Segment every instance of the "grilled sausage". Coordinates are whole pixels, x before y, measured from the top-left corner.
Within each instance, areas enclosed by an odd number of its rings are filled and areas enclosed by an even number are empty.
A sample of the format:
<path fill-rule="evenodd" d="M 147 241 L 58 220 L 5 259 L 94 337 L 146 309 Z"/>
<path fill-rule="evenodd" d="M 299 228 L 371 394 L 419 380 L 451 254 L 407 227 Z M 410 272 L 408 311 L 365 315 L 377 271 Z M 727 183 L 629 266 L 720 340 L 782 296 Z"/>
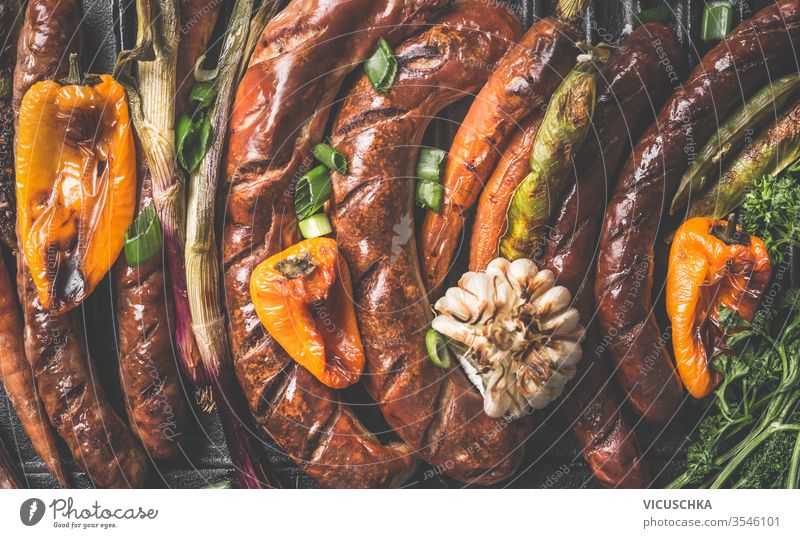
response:
<path fill-rule="evenodd" d="M 169 297 L 163 258 L 161 251 L 135 268 L 128 265 L 124 255 L 120 256 L 114 271 L 117 295 L 116 316 L 118 326 L 120 375 L 130 426 L 150 456 L 156 459 L 165 459 L 177 456 L 181 452 L 180 443 L 189 426 L 188 413 L 171 341 L 170 320 L 174 320 L 174 309 Z M 139 178 L 139 211 L 152 203 L 151 179 L 144 155 L 137 143 L 137 174 Z"/>
<path fill-rule="evenodd" d="M 13 108 L 16 118 L 25 92 L 38 81 L 53 79 L 66 74 L 68 70 L 68 57 L 71 52 L 79 52 L 82 43 L 81 32 L 77 32 L 81 18 L 78 0 L 28 0 L 26 12 L 17 47 L 17 61 L 14 73 Z"/>
<path fill-rule="evenodd" d="M 23 325 L 18 303 L 15 298 L 16 293 L 4 261 L 0 259 L 0 379 L 26 433 L 31 441 L 32 445 L 52 475 L 64 488 L 69 484 L 58 449 L 53 431 L 45 413 L 32 375 L 31 366 L 25 355 L 23 339 Z"/>
<path fill-rule="evenodd" d="M 647 24 L 637 28 L 622 44 L 602 69 L 592 132 L 575 158 L 575 167 L 571 185 L 565 187 L 566 194 L 551 224 L 542 264 L 556 275 L 557 283 L 566 287 L 574 294 L 574 302 L 587 329 L 584 358 L 579 364 L 577 375 L 566 388 L 562 409 L 582 447 L 586 459 L 598 480 L 612 487 L 646 487 L 650 479 L 635 435 L 621 414 L 618 399 L 609 386 L 610 374 L 607 367 L 605 354 L 599 349 L 598 327 L 594 320 L 593 285 L 598 233 L 601 226 L 605 200 L 637 136 L 653 120 L 656 110 L 683 75 L 683 53 L 672 27 L 659 24 Z"/>
<path fill-rule="evenodd" d="M 11 107 L 11 100 L 13 81 L 13 72 L 15 63 L 17 18 L 17 0 L 0 0 L 0 240 L 13 250 L 16 249 L 15 216 L 16 212 L 14 168 L 13 135 L 14 116 Z"/>
<path fill-rule="evenodd" d="M 663 422 L 671 418 L 682 400 L 682 388 L 668 350 L 668 333 L 661 330 L 653 313 L 652 293 L 654 248 L 661 217 L 669 207 L 663 205 L 671 199 L 692 154 L 701 148 L 714 131 L 720 119 L 756 89 L 784 74 L 797 69 L 796 57 L 789 52 L 800 46 L 800 0 L 781 0 L 759 12 L 751 19 L 742 23 L 706 55 L 681 87 L 666 102 L 653 125 L 645 131 L 622 170 L 619 181 L 606 210 L 600 245 L 595 292 L 602 329 L 610 343 L 609 349 L 617 368 L 617 376 L 635 410 L 648 421 Z"/>
<path fill-rule="evenodd" d="M 343 3 L 336 0 L 295 0 L 267 24 L 237 92 L 231 116 L 226 171 L 228 185 L 222 247 L 230 339 L 238 378 L 254 417 L 296 463 L 323 487 L 373 487 L 399 485 L 414 471 L 415 463 L 405 447 L 381 444 L 340 400 L 337 393 L 318 382 L 309 372 L 295 363 L 268 334 L 256 315 L 250 298 L 249 283 L 254 266 L 294 241 L 294 211 L 290 196 L 294 175 L 310 166 L 311 145 L 321 139 L 332 102 L 348 72 L 372 53 L 382 35 L 395 44 L 446 4 L 447 0 L 353 0 Z"/>
<path fill-rule="evenodd" d="M 22 484 L 18 472 L 14 463 L 2 440 L 0 440 L 0 489 L 18 489 L 22 488 Z"/>
<path fill-rule="evenodd" d="M 220 8 L 222 4 L 222 0 L 180 0 L 180 35 L 177 61 L 176 78 L 177 87 L 175 108 L 176 118 L 188 111 L 188 98 L 192 88 L 196 82 L 194 75 L 194 67 L 199 58 L 205 54 L 212 34 L 218 18 Z"/>
<path fill-rule="evenodd" d="M 579 39 L 577 31 L 571 24 L 552 17 L 538 20 L 527 32 L 520 42 L 512 47 L 489 78 L 487 83 L 477 96 L 454 140 L 448 159 L 444 182 L 445 195 L 440 212 L 427 211 L 420 235 L 420 253 L 423 276 L 427 289 L 433 291 L 440 287 L 451 266 L 467 212 L 475 203 L 490 174 L 519 123 L 530 115 L 542 116 L 551 95 L 575 63 L 579 51 L 575 44 Z"/>
<path fill-rule="evenodd" d="M 147 467 L 144 454 L 131 433 L 107 401 L 102 389 L 96 382 L 97 376 L 77 325 L 77 312 L 65 315 L 55 315 L 41 305 L 20 248 L 18 258 L 17 286 L 25 322 L 25 349 L 38 390 L 51 424 L 66 443 L 77 463 L 85 470 L 92 481 L 100 487 L 141 487 L 145 482 Z M 78 6 L 74 0 L 30 0 L 18 47 L 14 86 L 14 103 L 17 108 L 29 86 L 41 80 L 57 78 L 66 74 L 68 64 L 65 60 L 68 54 L 80 41 Z"/>
<path fill-rule="evenodd" d="M 385 419 L 398 435 L 431 465 L 462 482 L 493 483 L 510 475 L 520 463 L 525 435 L 531 431 L 528 418 L 514 423 L 489 418 L 483 411 L 483 400 L 460 369 L 439 370 L 428 357 L 423 336 L 431 321 L 431 312 L 420 273 L 413 230 L 414 169 L 419 143 L 430 120 L 444 107 L 481 87 L 489 74 L 481 66 L 494 66 L 518 33 L 518 22 L 503 8 L 475 0 L 456 4 L 456 8 L 436 25 L 394 50 L 398 63 L 397 79 L 388 94 L 376 94 L 366 76 L 359 79 L 343 103 L 332 132 L 332 144 L 348 158 L 349 174 L 332 176 L 335 206 L 332 213 L 338 244 L 353 273 L 354 294 L 367 362 L 364 383 L 369 394 L 379 404 Z"/>

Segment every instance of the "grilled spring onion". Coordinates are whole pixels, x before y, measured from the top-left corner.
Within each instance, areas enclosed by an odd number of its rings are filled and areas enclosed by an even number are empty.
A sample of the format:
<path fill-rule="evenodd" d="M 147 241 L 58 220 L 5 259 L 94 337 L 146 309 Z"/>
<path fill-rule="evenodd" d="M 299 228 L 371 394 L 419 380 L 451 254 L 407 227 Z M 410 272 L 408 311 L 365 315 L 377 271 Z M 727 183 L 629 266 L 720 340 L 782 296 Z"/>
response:
<path fill-rule="evenodd" d="M 433 181 L 423 180 L 417 183 L 416 190 L 416 203 L 421 207 L 430 209 L 437 213 L 440 211 L 443 198 L 443 186 L 439 183 Z"/>
<path fill-rule="evenodd" d="M 156 208 L 151 204 L 146 206 L 139 214 L 136 219 L 126 232 L 124 242 L 124 251 L 126 259 L 130 267 L 137 267 L 159 252 L 163 244 L 163 235 Z"/>
<path fill-rule="evenodd" d="M 266 23 L 278 7 L 279 1 L 265 1 L 254 15 L 254 0 L 237 0 L 234 6 L 219 60 L 218 75 L 213 82 L 213 89 L 204 94 L 212 97 L 207 113 L 214 131 L 207 151 L 190 179 L 187 224 L 186 267 L 184 276 L 188 285 L 188 297 L 194 334 L 198 342 L 204 370 L 208 375 L 240 486 L 249 489 L 280 486 L 269 470 L 263 445 L 250 435 L 239 417 L 247 416 L 248 409 L 233 373 L 233 365 L 224 324 L 224 316 L 220 301 L 219 264 L 215 231 L 215 204 L 219 173 L 228 121 L 236 86 L 243 71 L 241 65 L 247 63 L 255 41 L 251 35 L 260 36 Z"/>
<path fill-rule="evenodd" d="M 425 340 L 426 348 L 432 362 L 438 367 L 444 369 L 449 368 L 452 363 L 452 357 L 447 344 L 447 339 L 439 332 L 431 328 L 426 331 Z"/>
<path fill-rule="evenodd" d="M 179 33 L 177 0 L 136 0 L 138 26 L 136 48 L 120 52 L 114 72 L 116 77 L 126 88 L 132 120 L 141 142 L 152 177 L 153 199 L 163 230 L 165 253 L 171 277 L 172 293 L 176 311 L 175 332 L 179 363 L 183 374 L 200 395 L 207 393 L 208 386 L 202 367 L 200 357 L 191 327 L 191 316 L 187 299 L 184 264 L 185 230 L 185 195 L 181 178 L 175 168 L 176 150 L 174 133 L 175 113 L 174 101 L 178 39 Z M 131 75 L 131 66 L 137 62 L 138 80 Z"/>
<path fill-rule="evenodd" d="M 437 213 L 440 211 L 443 197 L 442 174 L 447 153 L 442 150 L 434 148 L 421 148 L 416 168 L 416 175 L 419 180 L 416 187 L 416 201 L 417 205 L 424 208 L 428 208 Z"/>
<path fill-rule="evenodd" d="M 800 75 L 792 74 L 772 82 L 753 95 L 741 108 L 730 115 L 697 157 L 694 163 L 684 174 L 672 203 L 670 211 L 673 215 L 690 200 L 694 194 L 701 190 L 720 168 L 727 157 L 740 149 L 744 144 L 749 135 L 777 116 L 791 98 L 797 95 L 800 88 Z"/>
<path fill-rule="evenodd" d="M 317 160 L 330 170 L 335 171 L 340 174 L 347 174 L 347 161 L 344 155 L 328 144 L 320 143 L 315 146 L 312 151 L 313 154 Z"/>
<path fill-rule="evenodd" d="M 310 217 L 319 210 L 330 196 L 332 192 L 332 185 L 328 171 L 325 166 L 320 165 L 302 176 L 298 182 L 295 194 L 295 208 L 298 220 L 302 221 Z"/>
<path fill-rule="evenodd" d="M 392 87 L 397 71 L 397 62 L 393 52 L 389 44 L 384 38 L 380 38 L 377 49 L 373 54 L 366 62 L 364 68 L 367 76 L 373 88 L 379 93 L 385 93 Z"/>
<path fill-rule="evenodd" d="M 178 159 L 182 169 L 189 173 L 193 173 L 197 168 L 208 149 L 209 142 L 211 137 L 212 130 L 210 118 L 205 114 L 200 114 L 198 119 L 193 121 L 188 114 L 184 114 L 176 121 L 176 143 Z"/>
<path fill-rule="evenodd" d="M 701 39 L 706 42 L 723 40 L 731 30 L 733 21 L 733 8 L 730 2 L 725 0 L 716 0 L 707 3 L 704 9 L 701 30 Z"/>
<path fill-rule="evenodd" d="M 671 7 L 663 4 L 655 7 L 643 10 L 634 16 L 634 26 L 637 27 L 643 24 L 654 22 L 668 24 L 674 22 L 674 13 Z"/>
<path fill-rule="evenodd" d="M 318 213 L 298 222 L 298 226 L 300 231 L 304 238 L 311 239 L 329 234 L 332 232 L 332 226 L 326 213 Z"/>

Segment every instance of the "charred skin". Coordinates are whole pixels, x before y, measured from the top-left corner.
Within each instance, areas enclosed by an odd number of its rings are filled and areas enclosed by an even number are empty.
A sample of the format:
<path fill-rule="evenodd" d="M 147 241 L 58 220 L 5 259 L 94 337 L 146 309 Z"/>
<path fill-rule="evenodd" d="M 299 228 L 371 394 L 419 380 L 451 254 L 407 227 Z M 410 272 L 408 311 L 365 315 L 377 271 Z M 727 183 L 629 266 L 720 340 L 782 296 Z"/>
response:
<path fill-rule="evenodd" d="M 659 24 L 646 24 L 636 29 L 623 43 L 602 69 L 592 131 L 575 159 L 575 171 L 570 185 L 564 186 L 566 194 L 552 223 L 542 265 L 555 273 L 558 284 L 567 287 L 575 296 L 574 302 L 587 326 L 584 355 L 575 378 L 566 388 L 562 409 L 582 447 L 586 459 L 598 480 L 611 487 L 647 487 L 650 477 L 635 435 L 621 413 L 619 399 L 612 389 L 605 354 L 598 353 L 599 329 L 594 319 L 593 277 L 598 234 L 601 226 L 605 200 L 637 136 L 653 119 L 655 112 L 683 74 L 683 53 L 672 27 Z"/>
<path fill-rule="evenodd" d="M 798 67 L 791 51 L 800 46 L 800 0 L 784 0 L 771 5 L 740 25 L 706 55 L 680 88 L 663 105 L 655 123 L 645 131 L 622 170 L 619 181 L 608 205 L 602 231 L 595 289 L 601 327 L 610 342 L 609 350 L 617 369 L 617 377 L 634 409 L 650 422 L 662 423 L 673 417 L 683 398 L 683 390 L 668 349 L 669 339 L 653 314 L 652 298 L 654 245 L 658 235 L 661 216 L 665 214 L 692 152 L 701 149 L 723 117 L 756 89 Z"/>
<path fill-rule="evenodd" d="M 393 87 L 385 94 L 376 94 L 366 77 L 360 78 L 343 103 L 332 132 L 332 144 L 348 158 L 350 172 L 345 176 L 332 173 L 335 207 L 332 213 L 338 242 L 353 275 L 354 296 L 367 362 L 363 382 L 391 427 L 420 457 L 459 481 L 484 484 L 493 483 L 512 474 L 522 458 L 521 447 L 530 431 L 531 422 L 527 419 L 512 423 L 489 418 L 483 411 L 483 399 L 458 367 L 447 372 L 434 366 L 425 349 L 424 334 L 431 321 L 431 311 L 421 277 L 414 235 L 412 200 L 415 188 L 414 171 L 419 143 L 431 118 L 446 106 L 480 88 L 489 73 L 471 66 L 491 66 L 498 61 L 518 31 L 517 21 L 506 10 L 478 1 L 460 3 L 437 24 L 394 50 L 399 68 Z"/>
<path fill-rule="evenodd" d="M 181 445 L 189 428 L 189 414 L 173 351 L 170 324 L 174 317 L 174 306 L 169 297 L 169 290 L 162 252 L 158 252 L 136 268 L 129 266 L 123 253 L 117 262 L 114 273 L 117 296 L 116 315 L 118 326 L 120 375 L 129 421 L 134 434 L 139 438 L 148 454 L 154 459 L 168 459 L 181 454 Z M 151 178 L 144 156 L 137 143 L 137 174 L 139 178 L 139 210 L 152 203 Z"/>
<path fill-rule="evenodd" d="M 199 58 L 206 53 L 218 16 L 223 0 L 181 0 L 179 5 L 181 30 L 178 52 L 176 75 L 177 92 L 176 99 L 176 118 L 188 110 L 188 98 L 192 88 L 196 82 L 194 75 L 194 67 Z"/>
<path fill-rule="evenodd" d="M 25 325 L 25 349 L 41 399 L 51 424 L 69 448 L 76 462 L 84 469 L 91 480 L 101 488 L 143 487 L 148 472 L 145 456 L 130 431 L 108 402 L 101 387 L 96 383 L 97 375 L 76 325 L 78 313 L 57 316 L 42 307 L 20 249 L 18 253 L 17 289 L 23 309 Z M 30 0 L 28 5 L 17 50 L 17 63 L 14 81 L 14 105 L 16 111 L 28 87 L 38 81 L 63 77 L 68 71 L 67 54 L 78 48 L 80 41 L 80 15 L 76 0 Z"/>
<path fill-rule="evenodd" d="M 0 259 L 0 379 L 25 431 L 37 453 L 45 464 L 48 470 L 64 488 L 68 486 L 68 481 L 58 449 L 55 437 L 45 412 L 35 384 L 30 364 L 25 354 L 23 338 L 23 325 L 19 307 L 15 297 L 16 293 L 10 276 L 4 261 Z"/>
<path fill-rule="evenodd" d="M 432 18 L 447 0 L 354 0 L 344 3 L 337 0 L 295 0 L 266 26 L 235 97 L 230 124 L 226 170 L 227 187 L 220 190 L 225 204 L 222 245 L 229 333 L 237 375 L 253 415 L 276 442 L 310 476 L 325 487 L 383 487 L 401 485 L 415 469 L 415 461 L 404 446 L 382 445 L 341 401 L 336 391 L 327 388 L 285 354 L 260 323 L 250 299 L 250 277 L 256 265 L 296 241 L 297 235 L 291 194 L 293 181 L 311 165 L 311 147 L 322 138 L 332 102 L 347 74 L 373 52 L 381 35 L 394 45 Z"/>
<path fill-rule="evenodd" d="M 579 39 L 577 31 L 571 24 L 549 17 L 537 22 L 530 28 L 519 43 L 513 45 L 494 71 L 476 98 L 454 140 L 448 158 L 444 181 L 444 198 L 440 213 L 427 210 L 421 233 L 420 252 L 423 276 L 427 289 L 433 292 L 440 288 L 451 266 L 468 211 L 472 208 L 513 135 L 517 132 L 519 124 L 532 115 L 542 116 L 552 94 L 575 63 L 579 51 L 575 44 Z"/>

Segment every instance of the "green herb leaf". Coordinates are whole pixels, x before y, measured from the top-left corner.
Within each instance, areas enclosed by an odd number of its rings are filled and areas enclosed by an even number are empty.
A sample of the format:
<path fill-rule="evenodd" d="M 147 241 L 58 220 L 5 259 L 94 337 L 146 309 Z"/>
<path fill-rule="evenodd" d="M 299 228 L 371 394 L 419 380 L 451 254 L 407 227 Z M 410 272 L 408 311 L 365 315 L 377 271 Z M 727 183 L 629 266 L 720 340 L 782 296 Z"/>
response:
<path fill-rule="evenodd" d="M 213 82 L 214 81 L 204 81 L 202 82 L 197 82 L 192 88 L 188 99 L 190 104 L 194 104 L 195 108 L 195 113 L 201 113 L 212 106 L 216 98 L 218 91 Z"/>
<path fill-rule="evenodd" d="M 176 124 L 176 148 L 180 165 L 182 169 L 191 174 L 197 169 L 208 149 L 211 137 L 212 130 L 210 118 L 206 114 L 202 114 L 196 121 L 192 121 L 187 114 L 183 114 L 178 120 Z"/>
<path fill-rule="evenodd" d="M 389 44 L 384 38 L 380 38 L 377 48 L 373 54 L 365 63 L 364 70 L 373 88 L 380 93 L 384 93 L 388 91 L 394 83 L 397 71 L 397 61 Z"/>
<path fill-rule="evenodd" d="M 142 209 L 137 217 L 125 233 L 124 242 L 124 251 L 127 263 L 132 267 L 137 267 L 149 259 L 160 250 L 163 244 L 163 234 L 159 218 L 155 207 L 151 204 Z"/>

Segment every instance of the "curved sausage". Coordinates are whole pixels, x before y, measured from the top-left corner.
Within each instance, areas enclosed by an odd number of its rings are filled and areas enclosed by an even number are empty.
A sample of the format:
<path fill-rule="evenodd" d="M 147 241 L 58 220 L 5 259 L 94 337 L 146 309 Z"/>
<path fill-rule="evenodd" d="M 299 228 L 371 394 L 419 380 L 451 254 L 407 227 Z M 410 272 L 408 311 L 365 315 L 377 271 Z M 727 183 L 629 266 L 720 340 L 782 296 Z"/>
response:
<path fill-rule="evenodd" d="M 373 487 L 401 485 L 415 469 L 415 462 L 405 446 L 382 445 L 341 401 L 337 392 L 322 385 L 306 370 L 295 363 L 268 334 L 256 315 L 250 298 L 249 283 L 254 266 L 296 240 L 291 182 L 311 166 L 311 146 L 322 138 L 332 102 L 348 72 L 373 53 L 381 35 L 394 44 L 434 15 L 448 1 L 438 0 L 295 0 L 267 24 L 237 91 L 231 117 L 226 168 L 227 192 L 221 189 L 225 205 L 222 245 L 229 333 L 238 378 L 254 416 L 277 443 L 308 474 L 324 487 Z"/>
<path fill-rule="evenodd" d="M 30 439 L 34 448 L 50 472 L 62 486 L 67 487 L 68 481 L 58 449 L 53 431 L 45 413 L 34 381 L 30 363 L 25 355 L 23 339 L 23 325 L 18 303 L 15 298 L 16 293 L 4 261 L 0 259 L 0 379 L 26 433 Z"/>
<path fill-rule="evenodd" d="M 582 447 L 586 459 L 598 480 L 612 487 L 647 487 L 650 478 L 635 435 L 621 413 L 619 400 L 609 384 L 611 376 L 600 343 L 594 308 L 593 283 L 598 236 L 604 209 L 603 203 L 638 135 L 654 119 L 655 111 L 684 74 L 683 52 L 672 27 L 660 24 L 647 24 L 639 27 L 626 39 L 602 69 L 593 123 L 593 130 L 576 156 L 571 186 L 564 187 L 566 194 L 551 225 L 542 264 L 556 275 L 557 283 L 566 287 L 574 294 L 574 302 L 587 329 L 584 358 L 579 364 L 576 376 L 566 388 L 562 409 Z"/>
<path fill-rule="evenodd" d="M 671 199 L 691 156 L 703 146 L 727 112 L 769 81 L 798 68 L 794 53 L 800 44 L 800 0 L 782 0 L 771 5 L 740 25 L 706 55 L 681 87 L 666 102 L 653 125 L 645 131 L 622 170 L 619 181 L 607 208 L 602 231 L 595 289 L 601 326 L 609 342 L 609 350 L 617 368 L 617 376 L 633 408 L 650 422 L 664 422 L 673 416 L 683 397 L 682 387 L 668 350 L 669 333 L 660 328 L 654 315 L 652 297 L 654 244 L 658 235 L 660 219 L 668 208 L 664 204 Z"/>
<path fill-rule="evenodd" d="M 551 95 L 575 63 L 579 51 L 575 44 L 579 39 L 577 31 L 571 24 L 549 16 L 537 22 L 529 29 L 520 42 L 512 47 L 496 68 L 476 98 L 454 139 L 448 158 L 444 180 L 444 196 L 441 212 L 427 211 L 420 236 L 420 253 L 423 276 L 427 289 L 433 291 L 441 286 L 451 266 L 467 212 L 474 204 L 518 124 L 530 115 L 542 116 Z"/>
<path fill-rule="evenodd" d="M 174 320 L 174 308 L 169 296 L 163 257 L 161 250 L 136 268 L 129 266 L 123 253 L 118 261 L 114 271 L 117 296 L 116 317 L 118 325 L 120 378 L 131 428 L 150 456 L 156 459 L 173 458 L 181 453 L 180 444 L 189 427 L 189 416 L 171 341 L 170 320 Z M 145 159 L 137 143 L 137 165 L 140 189 L 139 196 L 139 210 L 152 204 L 151 178 Z"/>
<path fill-rule="evenodd" d="M 176 82 L 177 86 L 175 109 L 176 118 L 188 110 L 188 98 L 192 88 L 196 82 L 194 75 L 194 67 L 197 61 L 207 50 L 211 36 L 217 21 L 222 1 L 218 0 L 180 0 L 179 8 L 180 12 L 180 26 L 179 47 L 177 53 Z"/>
<path fill-rule="evenodd" d="M 81 18 L 78 0 L 28 0 L 24 21 L 17 47 L 17 61 L 14 73 L 13 109 L 17 117 L 24 93 L 38 81 L 53 79 L 66 74 L 68 70 L 68 58 L 70 53 L 80 51 L 82 40 L 82 33 L 77 31 Z"/>
<path fill-rule="evenodd" d="M 511 475 L 522 458 L 521 446 L 530 430 L 530 419 L 513 422 L 492 419 L 483 413 L 483 399 L 458 367 L 447 371 L 435 367 L 425 351 L 424 334 L 431 321 L 431 311 L 421 277 L 413 231 L 414 168 L 419 144 L 430 119 L 444 107 L 480 88 L 487 78 L 486 70 L 471 67 L 491 65 L 497 62 L 518 33 L 518 23 L 506 9 L 476 0 L 456 4 L 454 11 L 420 35 L 403 43 L 395 52 L 398 63 L 397 77 L 389 93 L 377 94 L 363 75 L 346 97 L 332 130 L 332 144 L 349 159 L 349 175 L 332 174 L 335 208 L 332 213 L 338 244 L 353 273 L 354 294 L 367 364 L 363 381 L 368 392 L 379 405 L 386 420 L 396 433 L 430 464 L 461 482 L 492 483 Z"/>

